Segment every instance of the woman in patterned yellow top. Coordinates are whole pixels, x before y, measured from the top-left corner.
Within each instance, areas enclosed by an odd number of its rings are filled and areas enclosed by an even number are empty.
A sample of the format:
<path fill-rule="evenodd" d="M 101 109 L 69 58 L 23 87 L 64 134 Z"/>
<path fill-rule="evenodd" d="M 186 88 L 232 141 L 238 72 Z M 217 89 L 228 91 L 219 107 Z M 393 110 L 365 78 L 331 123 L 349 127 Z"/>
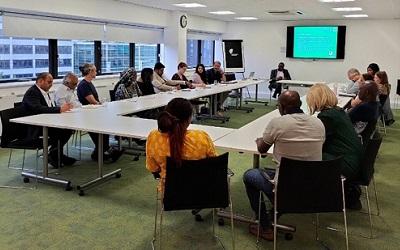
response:
<path fill-rule="evenodd" d="M 161 112 L 158 118 L 158 130 L 153 130 L 149 135 L 147 139 L 146 150 L 146 168 L 153 173 L 159 173 L 162 181 L 160 182 L 159 191 L 163 191 L 164 182 L 166 174 L 166 159 L 169 155 L 178 167 L 181 165 L 182 160 L 197 160 L 217 155 L 214 144 L 209 136 L 206 132 L 198 130 L 189 130 L 187 129 L 191 122 L 193 110 L 192 104 L 188 100 L 181 98 L 175 98 L 169 102 L 164 112 Z"/>

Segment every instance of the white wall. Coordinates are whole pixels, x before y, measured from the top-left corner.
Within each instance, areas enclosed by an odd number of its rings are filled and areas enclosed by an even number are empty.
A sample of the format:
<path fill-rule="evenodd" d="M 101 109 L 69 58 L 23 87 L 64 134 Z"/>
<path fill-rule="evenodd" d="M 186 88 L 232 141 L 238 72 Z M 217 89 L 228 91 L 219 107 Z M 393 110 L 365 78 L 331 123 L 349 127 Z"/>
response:
<path fill-rule="evenodd" d="M 231 39 L 244 39 L 244 49 L 246 72 L 255 71 L 257 76 L 268 77 L 271 69 L 276 68 L 278 63 L 281 61 L 285 62 L 287 68 L 290 72 L 293 79 L 306 80 L 316 80 L 332 82 L 347 82 L 346 75 L 347 70 L 352 67 L 357 67 L 361 72 L 366 72 L 367 65 L 372 62 L 378 63 L 382 70 L 387 71 L 392 88 L 391 99 L 394 100 L 397 79 L 400 79 L 400 20 L 353 20 L 349 21 L 321 21 L 285 22 L 253 22 L 229 23 L 224 38 Z M 293 25 L 326 25 L 324 24 L 341 25 L 347 25 L 346 37 L 345 60 L 302 60 L 286 58 L 286 27 Z"/>

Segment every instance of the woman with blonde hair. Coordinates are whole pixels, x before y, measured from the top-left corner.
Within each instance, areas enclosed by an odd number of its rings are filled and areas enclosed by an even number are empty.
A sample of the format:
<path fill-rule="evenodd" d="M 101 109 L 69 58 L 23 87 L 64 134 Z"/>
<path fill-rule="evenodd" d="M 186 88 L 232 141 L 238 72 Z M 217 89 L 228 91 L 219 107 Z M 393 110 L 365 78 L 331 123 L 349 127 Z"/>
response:
<path fill-rule="evenodd" d="M 315 84 L 309 91 L 306 98 L 310 113 L 311 114 L 318 112 L 318 117 L 324 125 L 325 129 L 325 141 L 323 147 L 323 159 L 325 160 L 343 156 L 343 160 L 341 173 L 347 178 L 346 183 L 346 188 L 347 192 L 346 197 L 346 205 L 348 208 L 361 209 L 361 203 L 359 199 L 361 193 L 357 185 L 351 185 L 351 182 L 358 179 L 360 172 L 360 163 L 362 155 L 362 146 L 357 134 L 354 129 L 351 121 L 346 113 L 342 109 L 337 106 L 338 101 L 336 96 L 332 90 L 325 84 Z"/>

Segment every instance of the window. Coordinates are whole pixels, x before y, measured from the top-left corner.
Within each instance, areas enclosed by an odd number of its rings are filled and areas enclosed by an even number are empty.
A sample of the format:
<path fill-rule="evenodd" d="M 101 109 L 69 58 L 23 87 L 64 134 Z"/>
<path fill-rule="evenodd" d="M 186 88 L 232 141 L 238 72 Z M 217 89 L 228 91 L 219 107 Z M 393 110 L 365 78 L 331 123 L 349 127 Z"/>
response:
<path fill-rule="evenodd" d="M 36 45 L 35 48 L 35 54 L 47 54 L 49 53 L 48 46 L 49 45 Z"/>
<path fill-rule="evenodd" d="M 72 69 L 72 59 L 59 59 L 58 62 L 59 67 L 71 67 Z"/>
<path fill-rule="evenodd" d="M 94 63 L 94 42 L 86 41 L 80 41 L 74 40 L 73 42 L 72 40 L 73 48 L 73 72 L 76 74 L 80 74 L 80 72 L 79 67 L 85 63 Z"/>
<path fill-rule="evenodd" d="M 0 73 L 0 79 L 10 79 L 10 75 L 4 75 L 1 71 Z"/>
<path fill-rule="evenodd" d="M 0 69 L 6 70 L 4 69 L 10 69 L 10 60 L 0 60 Z"/>
<path fill-rule="evenodd" d="M 13 54 L 32 54 L 33 52 L 33 46 L 31 45 L 13 45 Z"/>
<path fill-rule="evenodd" d="M 72 54 L 72 45 L 70 46 L 58 46 L 58 54 Z"/>
<path fill-rule="evenodd" d="M 33 60 L 13 60 L 13 68 L 16 69 L 29 69 L 33 68 Z"/>
<path fill-rule="evenodd" d="M 0 54 L 9 54 L 10 52 L 10 45 L 6 44 L 0 44 Z"/>
<path fill-rule="evenodd" d="M 109 73 L 120 72 L 128 68 L 129 66 L 129 45 L 130 44 L 126 43 L 106 42 L 102 42 L 102 69 L 101 73 Z"/>
<path fill-rule="evenodd" d="M 67 72 L 74 72 L 75 74 L 80 75 L 79 66 L 85 63 L 94 63 L 94 41 L 76 40 L 57 40 L 58 66 L 58 77 L 64 76 Z"/>
<path fill-rule="evenodd" d="M 135 66 L 136 70 L 140 71 L 144 68 L 153 68 L 158 58 L 158 53 L 157 44 L 135 44 Z"/>
<path fill-rule="evenodd" d="M 187 42 L 187 63 L 189 67 L 196 67 L 199 63 L 203 64 L 207 67 L 208 66 L 212 66 L 214 59 L 214 47 L 215 41 L 211 40 L 194 40 L 188 39 Z"/>
<path fill-rule="evenodd" d="M 197 66 L 199 60 L 198 51 L 198 40 L 187 40 L 187 62 L 186 62 L 189 68 L 193 68 Z"/>
<path fill-rule="evenodd" d="M 36 59 L 35 62 L 35 67 L 38 68 L 48 68 L 49 66 L 49 60 L 47 59 Z"/>
<path fill-rule="evenodd" d="M 214 57 L 214 41 L 210 40 L 203 40 L 201 43 L 201 63 L 205 65 L 206 66 L 211 66 L 213 65 Z"/>
<path fill-rule="evenodd" d="M 15 73 L 14 78 L 29 78 L 33 77 L 33 74 L 16 74 Z"/>

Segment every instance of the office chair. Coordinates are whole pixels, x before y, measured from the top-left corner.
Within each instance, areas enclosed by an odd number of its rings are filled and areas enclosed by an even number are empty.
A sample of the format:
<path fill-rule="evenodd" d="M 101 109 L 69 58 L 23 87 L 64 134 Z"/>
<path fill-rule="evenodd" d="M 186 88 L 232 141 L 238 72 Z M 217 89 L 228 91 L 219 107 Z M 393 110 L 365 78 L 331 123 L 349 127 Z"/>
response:
<path fill-rule="evenodd" d="M 274 242 L 274 250 L 277 250 L 277 225 L 278 215 L 293 213 L 316 213 L 316 240 L 319 241 L 318 232 L 319 222 L 318 213 L 343 212 L 345 232 L 346 249 L 349 249 L 344 187 L 345 178 L 340 175 L 341 167 L 342 157 L 336 159 L 324 161 L 304 161 L 294 160 L 286 158 L 282 158 L 280 164 L 278 177 L 274 179 L 277 181 L 266 179 L 274 184 Z M 260 200 L 259 204 L 261 204 L 262 193 L 260 191 Z"/>
<path fill-rule="evenodd" d="M 166 176 L 165 180 L 161 179 L 161 183 L 165 182 L 163 194 L 157 191 L 154 236 L 151 243 L 154 250 L 156 248 L 157 234 L 159 230 L 159 247 L 161 250 L 162 244 L 162 231 L 163 215 L 164 211 L 189 210 L 211 208 L 213 212 L 213 234 L 219 241 L 223 247 L 223 245 L 219 238 L 215 233 L 215 210 L 218 208 L 230 207 L 230 211 L 233 217 L 232 201 L 229 189 L 228 170 L 228 153 L 219 156 L 200 160 L 183 160 L 181 167 L 176 167 L 171 158 L 167 157 L 167 163 Z M 233 220 L 231 220 L 232 249 L 235 249 Z M 161 202 L 160 218 L 158 223 L 158 202 Z M 161 227 L 157 230 L 157 223 Z M 156 178 L 158 178 L 157 173 L 154 173 Z"/>
<path fill-rule="evenodd" d="M 38 171 L 38 166 L 39 150 L 43 149 L 43 143 L 42 139 L 30 139 L 28 135 L 28 130 L 29 126 L 27 125 L 15 123 L 11 123 L 10 120 L 16 118 L 22 117 L 28 115 L 24 108 L 21 106 L 16 107 L 0 111 L 0 115 L 2 124 L 2 131 L 0 147 L 10 149 L 8 164 L 8 168 L 21 170 L 24 171 L 26 150 L 36 150 L 36 165 L 35 170 L 37 174 Z M 23 151 L 22 167 L 18 168 L 10 167 L 13 149 L 22 149 Z M 2 186 L 2 187 L 15 188 L 19 187 Z M 30 181 L 25 179 L 24 179 L 24 182 Z"/>
<path fill-rule="evenodd" d="M 369 190 L 368 188 L 372 180 L 372 182 L 375 195 L 375 199 L 377 212 L 378 217 L 380 213 L 376 187 L 374 177 L 374 167 L 376 159 L 380 146 L 382 142 L 382 138 L 379 134 L 378 136 L 371 138 L 366 141 L 365 150 L 363 158 L 361 162 L 361 172 L 359 180 L 356 181 L 357 184 L 365 188 L 365 192 L 367 204 L 368 213 L 370 226 L 370 233 L 369 238 L 373 238 L 373 228 L 369 195 Z"/>

